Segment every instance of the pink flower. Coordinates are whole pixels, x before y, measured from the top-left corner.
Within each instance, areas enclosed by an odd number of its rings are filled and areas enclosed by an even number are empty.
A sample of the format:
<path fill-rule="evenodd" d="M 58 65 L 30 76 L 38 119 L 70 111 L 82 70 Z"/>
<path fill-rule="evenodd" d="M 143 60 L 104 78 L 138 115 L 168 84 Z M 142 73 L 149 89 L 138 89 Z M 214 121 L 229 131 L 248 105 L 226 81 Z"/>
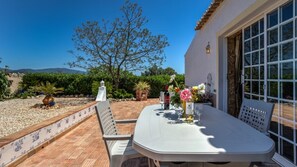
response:
<path fill-rule="evenodd" d="M 192 97 L 191 91 L 189 89 L 185 89 L 181 91 L 180 95 L 180 99 L 186 101 L 190 100 Z"/>

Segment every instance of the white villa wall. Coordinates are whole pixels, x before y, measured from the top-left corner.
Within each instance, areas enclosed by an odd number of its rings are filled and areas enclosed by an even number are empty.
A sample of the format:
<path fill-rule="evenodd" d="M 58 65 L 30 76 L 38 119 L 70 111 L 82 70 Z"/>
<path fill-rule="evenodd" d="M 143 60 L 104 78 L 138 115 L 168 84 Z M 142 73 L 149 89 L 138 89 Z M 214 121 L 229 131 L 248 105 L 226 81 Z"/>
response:
<path fill-rule="evenodd" d="M 197 31 L 193 40 L 185 55 L 185 81 L 186 85 L 191 86 L 196 85 L 202 82 L 206 82 L 208 73 L 211 73 L 214 83 L 214 88 L 217 89 L 218 87 L 218 46 L 218 38 L 217 34 L 220 32 L 239 15 L 258 0 L 225 0 L 219 7 L 213 15 L 203 27 L 201 30 Z M 205 48 L 207 45 L 210 41 L 211 53 L 207 55 L 205 51 Z"/>
<path fill-rule="evenodd" d="M 206 82 L 208 73 L 212 73 L 213 82 L 213 86 L 216 90 L 216 106 L 227 113 L 227 101 L 228 97 L 227 86 L 227 37 L 241 30 L 245 27 L 262 18 L 266 21 L 266 15 L 273 10 L 289 0 L 225 0 L 216 10 L 201 30 L 197 31 L 196 32 L 191 44 L 188 49 L 185 55 L 185 84 L 189 86 L 197 85 L 202 82 Z M 273 159 L 284 166 L 296 166 L 279 154 L 275 154 Z M 206 53 L 205 48 L 209 41 L 212 52 L 208 55 Z M 279 149 L 284 146 L 279 144 Z M 294 140 L 294 147 L 296 144 L 296 140 Z M 296 152 L 294 152 L 294 157 L 296 156 Z"/>

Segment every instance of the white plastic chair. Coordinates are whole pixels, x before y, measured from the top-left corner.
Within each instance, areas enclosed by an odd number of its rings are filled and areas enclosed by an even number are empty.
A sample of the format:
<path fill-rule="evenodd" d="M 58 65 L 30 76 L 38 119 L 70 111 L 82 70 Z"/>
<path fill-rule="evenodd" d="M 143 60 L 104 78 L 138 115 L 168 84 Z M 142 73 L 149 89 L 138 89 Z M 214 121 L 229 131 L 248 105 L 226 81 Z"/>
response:
<path fill-rule="evenodd" d="M 139 157 L 143 157 L 143 156 L 132 148 L 132 138 L 133 136 L 131 134 L 123 135 L 118 134 L 116 123 L 135 123 L 137 119 L 125 120 L 114 120 L 113 115 L 110 108 L 110 104 L 109 101 L 101 101 L 103 102 L 98 102 L 96 108 L 96 112 L 100 128 L 101 128 L 102 136 L 106 147 L 110 162 L 110 167 L 121 167 L 122 163 L 127 160 L 130 159 Z"/>
<path fill-rule="evenodd" d="M 270 125 L 272 114 L 274 108 L 274 104 L 272 103 L 268 103 L 263 101 L 247 99 L 244 98 L 241 107 L 239 117 L 239 119 L 251 126 L 259 131 L 268 135 L 268 131 L 270 127 Z"/>
<path fill-rule="evenodd" d="M 266 135 L 269 135 L 268 130 L 269 130 L 272 113 L 274 108 L 274 104 L 272 103 L 268 103 L 263 101 L 247 99 L 244 98 L 241 107 L 239 115 L 239 119 Z M 210 165 L 215 165 L 223 167 L 224 166 L 232 166 L 232 163 L 226 162 L 211 162 L 207 164 Z M 249 166 L 252 167 L 252 166 L 262 164 L 262 162 L 251 162 Z"/>
<path fill-rule="evenodd" d="M 241 106 L 240 113 L 238 118 L 249 125 L 268 136 L 269 136 L 268 129 L 269 131 L 271 119 L 274 107 L 274 103 L 268 103 L 263 101 L 248 99 L 244 98 Z M 266 166 L 262 164 L 264 163 L 262 162 L 251 162 L 249 166 L 251 167 L 254 166 Z"/>

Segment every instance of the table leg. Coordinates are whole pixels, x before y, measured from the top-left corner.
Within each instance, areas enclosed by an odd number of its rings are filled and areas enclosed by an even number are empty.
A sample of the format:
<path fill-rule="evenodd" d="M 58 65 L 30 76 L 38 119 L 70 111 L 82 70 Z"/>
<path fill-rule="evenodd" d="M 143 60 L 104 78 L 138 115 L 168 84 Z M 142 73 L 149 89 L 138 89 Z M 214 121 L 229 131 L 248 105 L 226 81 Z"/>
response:
<path fill-rule="evenodd" d="M 154 163 L 156 167 L 160 167 L 160 165 L 159 161 L 155 160 L 153 160 Z"/>
<path fill-rule="evenodd" d="M 161 167 L 159 161 L 155 160 L 149 158 L 148 161 L 148 163 L 149 167 Z"/>

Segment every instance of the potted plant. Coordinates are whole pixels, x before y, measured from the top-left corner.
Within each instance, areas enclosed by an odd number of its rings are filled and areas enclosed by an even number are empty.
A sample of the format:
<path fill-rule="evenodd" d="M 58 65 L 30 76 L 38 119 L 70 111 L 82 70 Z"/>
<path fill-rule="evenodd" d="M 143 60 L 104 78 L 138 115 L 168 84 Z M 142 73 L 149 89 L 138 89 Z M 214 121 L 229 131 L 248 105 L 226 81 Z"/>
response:
<path fill-rule="evenodd" d="M 46 95 L 44 99 L 42 101 L 44 105 L 49 106 L 54 106 L 55 104 L 53 95 L 60 93 L 62 93 L 64 90 L 64 88 L 57 88 L 56 89 L 55 84 L 51 84 L 51 83 L 47 81 L 45 84 L 43 83 L 40 84 L 42 85 L 31 87 L 31 90 L 34 92 L 44 93 Z"/>
<path fill-rule="evenodd" d="M 150 86 L 147 82 L 139 81 L 136 85 L 135 83 L 134 89 L 136 92 L 136 100 L 139 101 L 147 100 L 148 94 L 150 90 Z"/>

